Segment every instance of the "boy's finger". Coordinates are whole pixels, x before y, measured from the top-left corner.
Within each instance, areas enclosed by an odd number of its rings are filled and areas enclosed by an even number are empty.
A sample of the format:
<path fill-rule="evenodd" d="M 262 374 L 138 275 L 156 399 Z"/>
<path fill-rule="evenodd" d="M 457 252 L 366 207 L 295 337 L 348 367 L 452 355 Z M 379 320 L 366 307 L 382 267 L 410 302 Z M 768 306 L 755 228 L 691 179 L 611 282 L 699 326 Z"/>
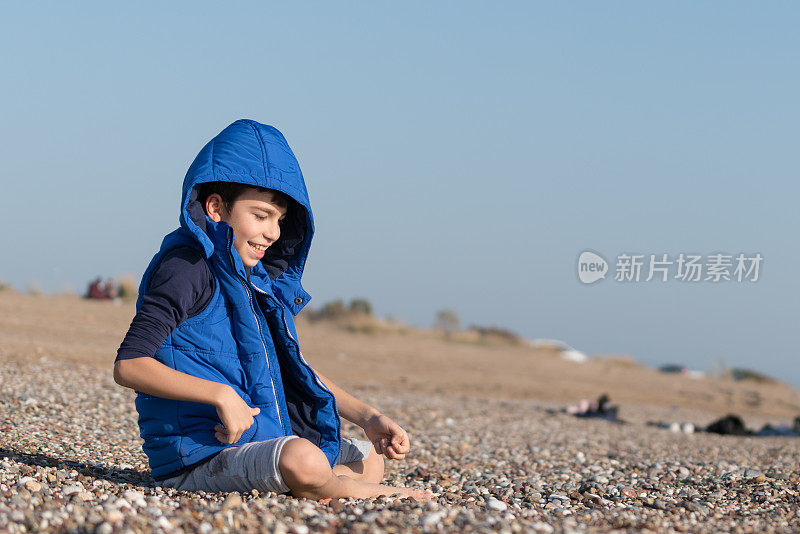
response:
<path fill-rule="evenodd" d="M 397 449 L 392 446 L 388 449 L 389 453 L 389 454 L 386 455 L 391 459 L 396 460 L 402 459 L 405 457 L 405 453 L 400 453 Z"/>
<path fill-rule="evenodd" d="M 404 441 L 403 443 L 402 441 L 400 446 L 396 448 L 398 452 L 404 454 L 409 452 L 410 448 L 408 441 Z"/>
<path fill-rule="evenodd" d="M 402 454 L 407 453 L 410 449 L 407 436 L 405 434 L 401 434 L 401 435 L 394 437 L 392 441 L 392 445 L 394 446 L 395 451 Z"/>

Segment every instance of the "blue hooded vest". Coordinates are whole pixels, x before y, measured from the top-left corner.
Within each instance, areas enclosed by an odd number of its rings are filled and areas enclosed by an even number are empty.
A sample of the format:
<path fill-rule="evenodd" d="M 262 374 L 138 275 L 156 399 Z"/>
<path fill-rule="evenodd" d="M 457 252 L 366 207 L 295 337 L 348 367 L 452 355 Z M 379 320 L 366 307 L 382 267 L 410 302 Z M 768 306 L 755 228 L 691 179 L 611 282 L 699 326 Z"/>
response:
<path fill-rule="evenodd" d="M 300 283 L 314 229 L 311 209 L 302 173 L 283 135 L 277 129 L 244 118 L 228 126 L 201 150 L 187 172 L 183 185 L 179 228 L 166 236 L 143 276 L 139 290 L 138 311 L 150 276 L 166 252 L 176 247 L 190 246 L 202 253 L 216 281 L 212 299 L 199 314 L 184 321 L 166 338 L 154 355 L 159 362 L 184 373 L 231 386 L 249 406 L 261 408 L 252 425 L 235 444 L 221 444 L 214 435 L 214 426 L 221 423 L 213 405 L 160 398 L 138 392 L 135 402 L 141 438 L 154 480 L 162 480 L 229 447 L 290 435 L 303 437 L 320 447 L 333 467 L 341 452 L 340 422 L 334 396 L 322 383 L 300 353 L 293 317 L 311 300 Z M 233 247 L 233 229 L 224 222 L 216 223 L 208 218 L 198 200 L 196 185 L 212 181 L 237 182 L 281 191 L 292 199 L 278 240 L 269 247 L 260 262 L 247 273 L 237 251 Z"/>

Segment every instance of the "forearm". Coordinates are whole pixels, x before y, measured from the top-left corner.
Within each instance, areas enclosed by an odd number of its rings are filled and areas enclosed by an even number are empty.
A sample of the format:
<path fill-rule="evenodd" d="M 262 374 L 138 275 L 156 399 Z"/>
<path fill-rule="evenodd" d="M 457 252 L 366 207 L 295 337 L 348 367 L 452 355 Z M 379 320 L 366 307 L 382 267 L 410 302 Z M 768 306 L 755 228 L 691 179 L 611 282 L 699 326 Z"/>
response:
<path fill-rule="evenodd" d="M 114 379 L 119 384 L 153 396 L 170 399 L 188 401 L 216 405 L 225 393 L 224 389 L 230 386 L 199 378 L 173 369 L 150 357 L 140 357 L 116 361 L 114 369 Z"/>
<path fill-rule="evenodd" d="M 380 414 L 377 409 L 361 401 L 345 391 L 319 372 L 315 371 L 319 377 L 335 397 L 339 414 L 345 419 L 361 426 L 371 417 Z"/>

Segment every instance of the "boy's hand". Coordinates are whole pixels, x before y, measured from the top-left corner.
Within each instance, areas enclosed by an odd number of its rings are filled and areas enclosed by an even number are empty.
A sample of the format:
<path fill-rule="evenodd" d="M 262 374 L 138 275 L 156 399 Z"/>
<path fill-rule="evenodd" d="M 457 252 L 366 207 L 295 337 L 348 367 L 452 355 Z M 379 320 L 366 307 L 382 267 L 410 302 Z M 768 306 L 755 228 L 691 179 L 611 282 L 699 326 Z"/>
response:
<path fill-rule="evenodd" d="M 410 442 L 407 433 L 396 423 L 388 417 L 382 414 L 378 414 L 370 417 L 361 425 L 365 433 L 372 443 L 375 449 L 378 454 L 384 454 L 387 458 L 397 460 L 405 458 L 410 449 Z"/>
<path fill-rule="evenodd" d="M 254 416 L 261 412 L 258 407 L 253 408 L 249 407 L 239 395 L 232 388 L 228 387 L 224 394 L 216 404 L 216 410 L 222 424 L 218 424 L 214 426 L 215 434 L 216 439 L 222 443 L 227 444 L 232 444 L 237 442 L 245 431 L 251 427 L 254 422 Z"/>

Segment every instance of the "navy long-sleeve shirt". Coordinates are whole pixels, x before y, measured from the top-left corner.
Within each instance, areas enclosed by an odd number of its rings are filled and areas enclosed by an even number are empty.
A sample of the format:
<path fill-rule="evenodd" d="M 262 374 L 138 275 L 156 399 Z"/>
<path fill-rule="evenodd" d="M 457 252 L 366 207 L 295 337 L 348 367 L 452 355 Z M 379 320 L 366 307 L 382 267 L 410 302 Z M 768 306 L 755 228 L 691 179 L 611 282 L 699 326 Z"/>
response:
<path fill-rule="evenodd" d="M 152 273 L 139 310 L 134 317 L 127 333 L 118 350 L 115 361 L 140 357 L 153 357 L 157 349 L 174 329 L 187 319 L 197 315 L 203 310 L 213 296 L 215 280 L 208 265 L 200 252 L 190 247 L 179 247 L 167 253 Z"/>

